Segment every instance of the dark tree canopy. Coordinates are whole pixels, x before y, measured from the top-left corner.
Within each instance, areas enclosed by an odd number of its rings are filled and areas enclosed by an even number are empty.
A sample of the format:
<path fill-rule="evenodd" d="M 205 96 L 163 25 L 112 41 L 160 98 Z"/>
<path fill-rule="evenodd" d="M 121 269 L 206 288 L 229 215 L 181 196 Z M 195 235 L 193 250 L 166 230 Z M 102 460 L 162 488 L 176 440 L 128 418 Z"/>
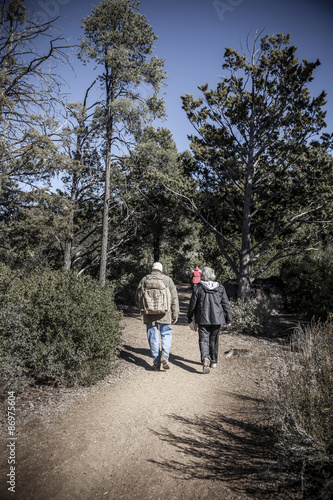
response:
<path fill-rule="evenodd" d="M 225 52 L 224 70 L 229 70 L 230 74 L 218 83 L 216 90 L 208 90 L 208 84 L 199 87 L 203 95 L 196 101 L 191 94 L 183 97 L 183 107 L 197 134 L 191 136 L 191 146 L 196 162 L 193 174 L 197 179 L 201 189 L 196 201 L 192 200 L 191 209 L 197 212 L 208 228 L 214 232 L 221 252 L 233 270 L 239 282 L 239 296 L 245 300 L 249 296 L 251 280 L 258 276 L 274 261 L 311 244 L 310 233 L 306 239 L 296 238 L 301 226 L 313 222 L 321 216 L 328 187 L 324 180 L 318 187 L 318 176 L 327 179 L 331 166 L 326 139 L 319 140 L 318 135 L 325 125 L 325 91 L 315 98 L 311 97 L 308 87 L 319 61 L 312 63 L 305 60 L 301 62 L 296 57 L 296 46 L 289 46 L 289 36 L 280 35 L 266 36 L 259 41 L 256 37 L 248 57 L 228 47 Z"/>

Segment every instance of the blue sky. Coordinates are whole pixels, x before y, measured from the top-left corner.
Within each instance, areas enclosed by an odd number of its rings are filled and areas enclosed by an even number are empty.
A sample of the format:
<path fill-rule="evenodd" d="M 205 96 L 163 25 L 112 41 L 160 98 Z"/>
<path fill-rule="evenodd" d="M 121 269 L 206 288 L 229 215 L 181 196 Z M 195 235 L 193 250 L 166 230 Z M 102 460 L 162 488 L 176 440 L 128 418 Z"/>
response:
<path fill-rule="evenodd" d="M 314 62 L 318 57 L 322 64 L 315 72 L 315 78 L 310 88 L 312 95 L 318 95 L 322 89 L 327 92 L 327 115 L 328 131 L 333 131 L 333 65 L 332 61 L 333 33 L 333 0 L 170 0 L 161 2 L 157 0 L 141 0 L 139 12 L 145 15 L 159 38 L 155 43 L 155 52 L 158 57 L 165 59 L 165 68 L 168 72 L 167 85 L 164 89 L 168 119 L 159 125 L 170 128 L 179 151 L 187 150 L 189 145 L 187 137 L 193 130 L 181 106 L 181 94 L 190 93 L 196 97 L 200 95 L 197 86 L 207 82 L 213 89 L 223 72 L 222 67 L 225 47 L 229 46 L 238 50 L 245 46 L 247 35 L 263 30 L 263 34 L 291 33 L 291 44 L 298 46 L 297 56 Z M 64 34 L 74 44 L 82 33 L 80 20 L 90 14 L 92 5 L 96 5 L 99 1 L 83 0 L 33 0 L 37 11 L 43 14 L 45 20 L 58 13 L 61 17 L 58 22 L 65 30 Z M 88 68 L 81 68 L 79 61 L 73 61 L 77 71 L 76 76 L 64 68 L 64 76 L 71 86 L 69 100 L 82 100 L 84 92 L 95 77 L 94 72 Z"/>

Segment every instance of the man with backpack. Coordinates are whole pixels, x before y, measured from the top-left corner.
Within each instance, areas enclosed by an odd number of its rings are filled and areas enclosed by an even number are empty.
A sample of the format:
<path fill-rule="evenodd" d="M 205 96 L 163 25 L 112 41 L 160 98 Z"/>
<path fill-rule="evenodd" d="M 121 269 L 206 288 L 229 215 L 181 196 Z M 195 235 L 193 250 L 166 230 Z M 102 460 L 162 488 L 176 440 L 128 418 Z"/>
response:
<path fill-rule="evenodd" d="M 155 262 L 152 266 L 152 271 L 141 280 L 138 286 L 136 294 L 136 302 L 139 308 L 147 329 L 147 336 L 153 358 L 153 369 L 158 372 L 162 366 L 165 369 L 170 369 L 169 356 L 172 340 L 172 324 L 177 322 L 179 314 L 179 304 L 177 291 L 172 279 L 163 273 L 163 265 L 159 262 Z M 159 333 L 161 336 L 161 352 L 160 349 L 160 338 Z"/>

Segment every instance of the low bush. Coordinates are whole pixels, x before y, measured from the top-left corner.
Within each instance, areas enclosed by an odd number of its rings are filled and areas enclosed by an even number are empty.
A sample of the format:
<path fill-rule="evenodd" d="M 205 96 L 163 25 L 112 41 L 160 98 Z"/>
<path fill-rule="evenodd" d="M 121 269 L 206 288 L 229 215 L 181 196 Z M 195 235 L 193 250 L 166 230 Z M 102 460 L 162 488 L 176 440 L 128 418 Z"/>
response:
<path fill-rule="evenodd" d="M 0 352 L 1 360 L 0 375 L 3 385 L 19 392 L 27 383 L 47 383 L 68 385 L 81 384 L 91 384 L 107 375 L 110 369 L 110 362 L 115 356 L 119 342 L 120 333 L 119 322 L 120 316 L 114 304 L 112 288 L 106 286 L 101 288 L 98 282 L 89 277 L 78 277 L 73 273 L 65 273 L 61 271 L 48 271 L 27 276 L 21 276 L 12 272 L 3 266 L 0 271 L 0 337 L 1 343 Z"/>
<path fill-rule="evenodd" d="M 288 459 L 295 463 L 300 465 L 303 489 L 303 498 L 329 499 L 332 492 L 333 482 L 333 394 L 332 390 L 333 378 L 333 318 L 331 315 L 325 323 L 319 322 L 297 328 L 291 338 L 291 349 L 280 361 L 277 366 L 277 371 L 274 376 L 275 382 L 272 386 L 272 397 L 270 401 L 270 412 L 278 440 L 284 453 L 289 455 Z"/>
<path fill-rule="evenodd" d="M 232 323 L 231 333 L 246 334 L 259 334 L 263 332 L 267 321 L 270 315 L 269 305 L 267 301 L 261 298 L 261 300 L 252 298 L 245 302 L 239 299 L 235 300 L 229 300 L 233 318 Z"/>

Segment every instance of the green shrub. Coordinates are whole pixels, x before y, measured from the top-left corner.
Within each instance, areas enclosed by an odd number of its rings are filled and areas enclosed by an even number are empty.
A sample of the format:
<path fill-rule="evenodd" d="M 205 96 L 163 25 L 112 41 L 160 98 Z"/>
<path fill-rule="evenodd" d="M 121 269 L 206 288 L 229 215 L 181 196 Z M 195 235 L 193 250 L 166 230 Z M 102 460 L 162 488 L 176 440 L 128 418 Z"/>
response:
<path fill-rule="evenodd" d="M 263 332 L 267 320 L 269 316 L 269 306 L 265 300 L 251 299 L 245 302 L 239 299 L 236 300 L 230 300 L 230 305 L 232 313 L 233 319 L 231 332 L 241 334 L 259 334 Z"/>
<path fill-rule="evenodd" d="M 333 316 L 324 323 L 320 322 L 297 328 L 291 338 L 291 350 L 280 360 L 275 378 L 275 383 L 272 387 L 272 399 L 270 403 L 271 415 L 279 442 L 284 453 L 288 452 L 294 461 L 302 465 L 303 498 L 329 499 L 333 484 L 333 394 L 332 390 L 333 380 Z"/>
<path fill-rule="evenodd" d="M 330 312 L 333 312 L 333 296 L 332 292 L 333 274 L 333 261 L 331 256 L 327 255 L 315 259 L 309 256 L 303 258 L 298 260 L 288 260 L 282 265 L 281 272 L 281 277 L 284 283 L 285 291 L 287 299 L 287 305 L 290 311 L 299 314 L 306 320 L 310 320 L 314 317 L 317 319 L 326 320 Z"/>
<path fill-rule="evenodd" d="M 28 277 L 15 275 L 2 266 L 0 282 L 0 315 L 2 320 L 0 329 L 1 349 L 0 353 L 2 360 L 0 371 L 1 379 L 14 390 L 21 390 L 27 383 L 90 384 L 106 376 L 110 369 L 110 363 L 116 354 L 120 335 L 119 322 L 120 316 L 114 304 L 112 289 L 108 286 L 101 288 L 98 282 L 89 277 L 78 277 L 73 273 L 65 273 L 61 271 L 46 271 L 41 274 L 35 273 Z"/>

